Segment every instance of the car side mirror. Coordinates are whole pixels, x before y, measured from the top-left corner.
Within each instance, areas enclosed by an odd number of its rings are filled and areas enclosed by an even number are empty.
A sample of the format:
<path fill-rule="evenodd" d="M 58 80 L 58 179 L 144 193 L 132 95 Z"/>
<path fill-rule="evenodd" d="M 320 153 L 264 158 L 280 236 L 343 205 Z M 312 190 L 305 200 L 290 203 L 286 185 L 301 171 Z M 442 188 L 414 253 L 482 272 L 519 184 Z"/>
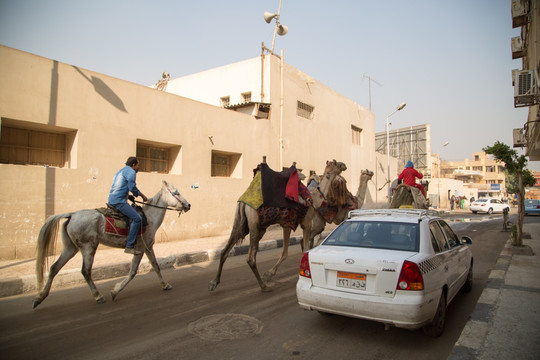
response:
<path fill-rule="evenodd" d="M 460 240 L 462 245 L 465 244 L 472 245 L 472 239 L 468 236 L 462 236 Z"/>

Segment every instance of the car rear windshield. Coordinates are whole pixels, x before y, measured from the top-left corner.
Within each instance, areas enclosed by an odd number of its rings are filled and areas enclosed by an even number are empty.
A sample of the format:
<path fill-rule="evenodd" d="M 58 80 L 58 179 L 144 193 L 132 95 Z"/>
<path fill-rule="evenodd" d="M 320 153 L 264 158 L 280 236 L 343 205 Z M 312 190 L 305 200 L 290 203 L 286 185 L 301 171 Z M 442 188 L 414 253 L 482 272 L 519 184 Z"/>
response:
<path fill-rule="evenodd" d="M 327 237 L 323 244 L 331 246 L 343 246 L 386 249 L 404 251 L 418 251 L 418 243 L 419 227 L 417 223 L 388 222 L 380 221 L 348 221 L 343 223 L 333 232 Z"/>

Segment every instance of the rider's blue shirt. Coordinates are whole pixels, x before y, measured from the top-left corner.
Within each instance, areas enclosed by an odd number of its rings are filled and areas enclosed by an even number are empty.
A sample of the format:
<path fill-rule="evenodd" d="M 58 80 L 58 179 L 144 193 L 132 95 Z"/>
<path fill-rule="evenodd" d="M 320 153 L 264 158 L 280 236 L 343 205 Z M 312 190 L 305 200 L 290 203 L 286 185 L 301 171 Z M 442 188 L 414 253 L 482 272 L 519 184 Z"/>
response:
<path fill-rule="evenodd" d="M 136 186 L 136 172 L 130 166 L 126 166 L 121 169 L 115 174 L 110 192 L 108 199 L 108 203 L 112 205 L 127 202 L 127 198 L 130 192 L 136 197 L 140 195 L 140 192 Z"/>

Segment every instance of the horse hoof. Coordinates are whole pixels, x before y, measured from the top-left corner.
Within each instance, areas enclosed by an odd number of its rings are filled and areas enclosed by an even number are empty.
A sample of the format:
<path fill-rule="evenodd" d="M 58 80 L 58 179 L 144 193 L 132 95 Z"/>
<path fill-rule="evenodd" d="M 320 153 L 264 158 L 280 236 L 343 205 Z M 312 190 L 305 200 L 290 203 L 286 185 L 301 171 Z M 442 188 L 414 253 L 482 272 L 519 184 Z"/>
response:
<path fill-rule="evenodd" d="M 208 285 L 208 290 L 210 291 L 214 291 L 217 286 L 217 282 L 213 280 L 214 281 L 211 281 Z"/>
<path fill-rule="evenodd" d="M 171 290 L 172 288 L 172 286 L 171 285 L 167 283 L 163 288 L 163 290 Z"/>

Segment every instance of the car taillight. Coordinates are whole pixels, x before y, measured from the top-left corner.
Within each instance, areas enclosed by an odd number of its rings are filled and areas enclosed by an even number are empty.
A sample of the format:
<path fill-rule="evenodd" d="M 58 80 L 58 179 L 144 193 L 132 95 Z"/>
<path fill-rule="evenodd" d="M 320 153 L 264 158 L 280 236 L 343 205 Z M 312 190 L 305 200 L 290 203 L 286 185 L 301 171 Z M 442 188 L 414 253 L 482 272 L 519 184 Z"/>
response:
<path fill-rule="evenodd" d="M 481 206 L 486 206 L 485 202 L 484 204 L 479 205 Z"/>
<path fill-rule="evenodd" d="M 403 264 L 399 278 L 397 286 L 397 290 L 424 290 L 423 278 L 417 264 L 406 260 Z"/>
<path fill-rule="evenodd" d="M 311 273 L 309 263 L 309 256 L 308 252 L 305 252 L 302 257 L 300 265 L 299 274 L 301 276 L 308 277 L 306 278 L 311 278 Z"/>

